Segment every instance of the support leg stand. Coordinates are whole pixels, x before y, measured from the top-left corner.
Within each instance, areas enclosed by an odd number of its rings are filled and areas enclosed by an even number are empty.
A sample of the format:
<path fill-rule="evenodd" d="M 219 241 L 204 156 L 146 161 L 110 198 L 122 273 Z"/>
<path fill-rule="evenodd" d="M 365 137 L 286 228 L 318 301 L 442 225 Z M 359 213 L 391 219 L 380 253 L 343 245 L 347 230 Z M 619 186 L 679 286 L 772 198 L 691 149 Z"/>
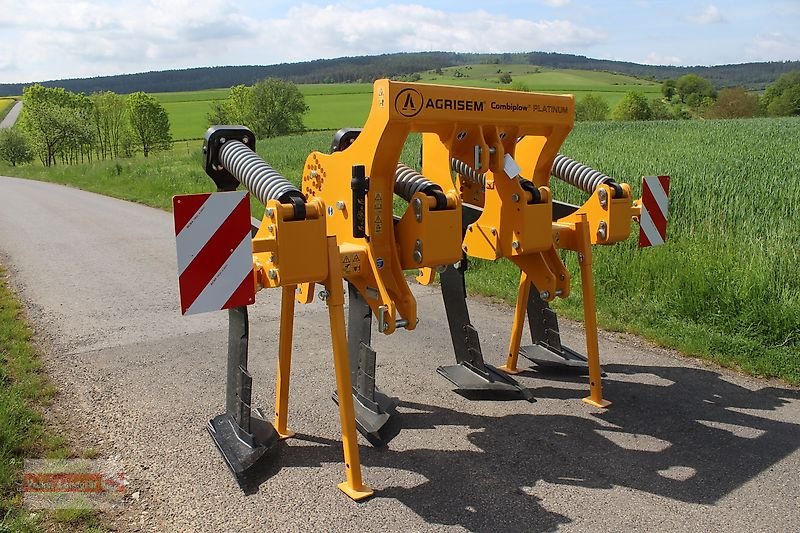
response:
<path fill-rule="evenodd" d="M 595 297 L 592 267 L 592 253 L 589 235 L 589 226 L 586 216 L 582 214 L 579 234 L 582 244 L 578 252 L 581 277 L 581 281 L 584 309 L 584 319 L 589 372 L 590 390 L 590 395 L 582 400 L 596 407 L 604 408 L 610 406 L 611 402 L 603 398 L 602 387 L 602 373 L 599 360 L 599 350 L 597 330 Z"/>
<path fill-rule="evenodd" d="M 357 501 L 371 496 L 375 493 L 362 482 L 361 470 L 353 403 L 352 388 L 344 314 L 344 295 L 339 253 L 335 237 L 328 237 L 328 254 L 329 276 L 325 284 L 329 293 L 327 300 L 338 396 L 338 403 L 342 429 L 342 438 L 347 480 L 337 486 L 350 498 Z"/>

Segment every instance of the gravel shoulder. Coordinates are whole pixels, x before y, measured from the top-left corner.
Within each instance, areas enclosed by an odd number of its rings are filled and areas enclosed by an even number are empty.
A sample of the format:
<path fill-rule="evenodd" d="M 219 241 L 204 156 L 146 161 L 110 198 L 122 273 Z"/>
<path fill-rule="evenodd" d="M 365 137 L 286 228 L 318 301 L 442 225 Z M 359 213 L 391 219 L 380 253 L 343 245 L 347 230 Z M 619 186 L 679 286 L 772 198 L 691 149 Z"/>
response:
<path fill-rule="evenodd" d="M 255 494 L 246 495 L 237 487 L 206 432 L 205 423 L 224 408 L 226 314 L 218 313 L 182 318 L 178 312 L 173 228 L 169 213 L 53 184 L 0 177 L 0 256 L 27 308 L 45 354 L 46 369 L 61 390 L 50 415 L 78 445 L 121 457 L 131 483 L 126 507 L 108 518 L 120 531 L 407 530 L 531 531 L 710 530 L 800 530 L 800 506 L 795 475 L 800 469 L 800 391 L 779 382 L 750 378 L 660 349 L 632 336 L 602 333 L 601 352 L 606 372 L 605 395 L 615 404 L 604 412 L 581 403 L 587 389 L 586 377 L 526 370 L 518 379 L 533 389 L 538 401 L 470 401 L 455 393 L 434 369 L 453 360 L 441 297 L 436 288 L 414 287 L 422 319 L 416 331 L 376 337 L 379 387 L 401 399 L 402 430 L 386 449 L 374 449 L 361 440 L 365 479 L 377 492 L 376 497 L 357 505 L 335 489 L 344 476 L 337 410 L 330 398 L 334 383 L 325 305 L 318 303 L 297 307 L 289 422 L 299 437 L 283 444 L 275 470 Z M 268 411 L 273 403 L 280 291 L 264 291 L 251 309 L 251 370 L 254 380 L 254 404 Z M 483 299 L 472 299 L 471 310 L 488 362 L 501 365 L 512 320 L 511 308 Z M 568 323 L 563 327 L 565 344 L 578 348 L 583 343 L 580 325 Z"/>

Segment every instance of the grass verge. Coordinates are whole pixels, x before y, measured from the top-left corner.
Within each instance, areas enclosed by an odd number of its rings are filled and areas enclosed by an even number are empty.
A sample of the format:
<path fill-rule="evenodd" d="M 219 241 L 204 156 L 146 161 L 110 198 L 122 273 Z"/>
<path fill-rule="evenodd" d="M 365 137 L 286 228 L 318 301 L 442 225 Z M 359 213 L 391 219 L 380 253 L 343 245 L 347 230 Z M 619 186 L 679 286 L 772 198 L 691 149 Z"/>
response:
<path fill-rule="evenodd" d="M 25 321 L 20 304 L 8 287 L 6 271 L 0 265 L 0 532 L 33 532 L 45 529 L 55 531 L 100 531 L 97 515 L 93 511 L 81 510 L 61 510 L 50 513 L 31 512 L 22 507 L 22 495 L 19 489 L 21 481 L 24 458 L 59 458 L 70 457 L 71 453 L 64 439 L 48 429 L 40 413 L 53 399 L 54 389 L 42 372 L 41 365 L 31 339 L 31 331 Z"/>
<path fill-rule="evenodd" d="M 16 101 L 11 98 L 0 98 L 0 123 L 8 115 Z"/>

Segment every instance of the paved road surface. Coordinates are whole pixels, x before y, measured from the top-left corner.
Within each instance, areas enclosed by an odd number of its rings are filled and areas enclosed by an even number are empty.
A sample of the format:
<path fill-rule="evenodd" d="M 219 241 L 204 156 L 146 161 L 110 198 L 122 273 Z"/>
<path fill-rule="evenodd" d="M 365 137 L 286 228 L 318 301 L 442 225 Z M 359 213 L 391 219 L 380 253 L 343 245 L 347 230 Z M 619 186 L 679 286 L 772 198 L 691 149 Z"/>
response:
<path fill-rule="evenodd" d="M 0 123 L 0 129 L 12 127 L 16 122 L 22 109 L 23 103 L 20 101 L 16 101 L 11 109 L 4 119 Z"/>
<path fill-rule="evenodd" d="M 106 455 L 120 454 L 137 496 L 116 519 L 121 530 L 293 531 L 334 530 L 609 531 L 644 530 L 701 531 L 800 531 L 798 476 L 800 469 L 800 395 L 797 390 L 711 368 L 628 337 L 602 334 L 600 347 L 607 366 L 606 395 L 615 405 L 605 413 L 579 402 L 586 389 L 584 378 L 527 372 L 519 379 L 534 389 L 539 402 L 470 401 L 454 393 L 434 369 L 452 358 L 440 296 L 435 289 L 417 287 L 422 320 L 417 331 L 377 339 L 380 385 L 402 398 L 403 429 L 386 450 L 361 446 L 365 477 L 378 496 L 362 504 L 352 503 L 334 487 L 343 475 L 337 411 L 329 396 L 334 387 L 325 308 L 319 304 L 298 307 L 290 423 L 301 436 L 284 446 L 276 473 L 253 495 L 244 495 L 235 484 L 205 431 L 205 422 L 223 409 L 226 314 L 218 313 L 182 319 L 178 313 L 172 223 L 168 213 L 60 186 L 0 177 L 0 251 L 48 350 L 46 366 L 63 392 L 51 416 L 71 423 L 73 439 Z M 261 294 L 252 314 L 252 363 L 255 403 L 269 410 L 272 403 L 278 324 L 278 294 Z M 489 360 L 500 363 L 511 322 L 511 309 L 478 299 L 471 306 Z M 580 330 L 573 324 L 564 335 L 568 344 L 580 345 Z"/>

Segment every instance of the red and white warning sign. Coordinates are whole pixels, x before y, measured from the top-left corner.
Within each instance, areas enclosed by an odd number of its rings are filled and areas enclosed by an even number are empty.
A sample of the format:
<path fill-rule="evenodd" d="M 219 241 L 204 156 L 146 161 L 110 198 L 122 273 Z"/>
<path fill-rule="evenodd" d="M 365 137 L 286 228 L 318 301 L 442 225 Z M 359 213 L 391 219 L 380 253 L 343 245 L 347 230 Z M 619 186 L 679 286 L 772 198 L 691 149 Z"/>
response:
<path fill-rule="evenodd" d="M 249 195 L 245 192 L 224 192 L 221 193 L 173 196 L 173 211 L 176 237 L 180 300 L 182 314 L 186 315 L 231 308 L 251 304 L 256 300 L 253 273 L 250 210 Z"/>
<path fill-rule="evenodd" d="M 640 221 L 639 247 L 645 247 L 663 244 L 666 239 L 666 233 L 668 213 L 669 176 L 649 176 L 643 177 L 642 198 Z"/>

